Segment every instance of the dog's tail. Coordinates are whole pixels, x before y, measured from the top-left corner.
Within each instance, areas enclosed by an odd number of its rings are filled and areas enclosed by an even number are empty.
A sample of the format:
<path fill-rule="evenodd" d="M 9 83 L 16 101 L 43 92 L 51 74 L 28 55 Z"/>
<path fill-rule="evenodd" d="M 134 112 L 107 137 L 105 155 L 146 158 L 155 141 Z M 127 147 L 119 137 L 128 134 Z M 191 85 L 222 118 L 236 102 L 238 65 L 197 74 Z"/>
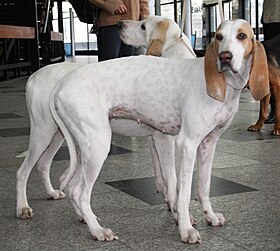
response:
<path fill-rule="evenodd" d="M 50 108 L 52 115 L 58 126 L 62 132 L 67 143 L 70 157 L 70 164 L 69 166 L 63 174 L 60 180 L 60 190 L 64 190 L 66 186 L 67 186 L 74 174 L 76 170 L 77 160 L 77 150 L 72 136 L 70 132 L 65 125 L 56 111 L 54 101 L 54 96 L 52 93 L 50 100 Z"/>

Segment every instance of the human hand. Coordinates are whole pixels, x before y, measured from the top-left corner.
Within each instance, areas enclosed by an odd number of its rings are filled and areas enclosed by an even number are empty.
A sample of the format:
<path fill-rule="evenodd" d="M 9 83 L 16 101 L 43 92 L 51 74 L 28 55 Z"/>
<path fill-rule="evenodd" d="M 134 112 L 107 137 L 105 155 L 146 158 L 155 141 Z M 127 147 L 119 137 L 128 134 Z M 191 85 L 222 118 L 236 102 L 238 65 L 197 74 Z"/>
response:
<path fill-rule="evenodd" d="M 125 14 L 127 11 L 127 7 L 123 4 L 122 4 L 115 10 L 114 14 Z"/>

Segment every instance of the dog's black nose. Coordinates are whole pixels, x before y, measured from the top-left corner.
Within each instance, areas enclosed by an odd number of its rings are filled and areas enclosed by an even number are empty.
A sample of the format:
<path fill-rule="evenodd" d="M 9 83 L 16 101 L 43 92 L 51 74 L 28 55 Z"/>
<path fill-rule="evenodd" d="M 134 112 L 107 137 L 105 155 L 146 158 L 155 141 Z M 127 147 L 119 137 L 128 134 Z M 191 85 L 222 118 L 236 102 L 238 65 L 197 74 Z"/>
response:
<path fill-rule="evenodd" d="M 121 21 L 120 20 L 117 24 L 118 29 L 122 29 L 124 25 L 125 24 Z"/>
<path fill-rule="evenodd" d="M 232 53 L 228 51 L 226 51 L 219 54 L 219 59 L 222 64 L 229 64 L 231 61 L 233 57 Z"/>

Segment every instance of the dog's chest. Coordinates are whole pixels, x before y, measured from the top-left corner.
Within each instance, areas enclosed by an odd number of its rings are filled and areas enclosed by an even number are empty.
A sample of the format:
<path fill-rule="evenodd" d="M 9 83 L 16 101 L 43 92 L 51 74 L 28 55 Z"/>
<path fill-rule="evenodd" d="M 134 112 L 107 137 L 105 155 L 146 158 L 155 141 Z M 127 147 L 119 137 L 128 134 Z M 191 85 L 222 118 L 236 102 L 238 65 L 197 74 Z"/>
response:
<path fill-rule="evenodd" d="M 157 130 L 167 134 L 177 135 L 180 129 L 181 125 L 180 114 L 178 109 L 175 109 L 176 106 L 163 109 L 163 107 L 159 106 L 154 107 L 150 107 L 150 109 L 133 108 L 129 108 L 124 106 L 114 106 L 109 111 L 109 118 L 113 124 L 119 124 L 118 129 L 119 133 L 126 134 L 125 129 L 124 123 L 117 123 L 113 120 L 121 120 L 126 121 L 127 126 L 134 128 L 136 137 L 141 131 L 142 133 L 143 128 L 149 128 L 152 130 Z M 122 133 L 122 127 L 123 127 L 124 132 Z"/>

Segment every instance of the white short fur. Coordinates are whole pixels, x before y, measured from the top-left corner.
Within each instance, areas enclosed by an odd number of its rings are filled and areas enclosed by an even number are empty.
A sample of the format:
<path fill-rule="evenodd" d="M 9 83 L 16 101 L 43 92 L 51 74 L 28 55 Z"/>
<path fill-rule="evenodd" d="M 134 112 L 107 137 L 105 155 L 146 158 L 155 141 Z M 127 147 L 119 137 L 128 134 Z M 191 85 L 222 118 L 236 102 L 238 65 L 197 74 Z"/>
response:
<path fill-rule="evenodd" d="M 48 195 L 54 199 L 62 199 L 66 195 L 60 190 L 54 190 L 49 177 L 51 163 L 54 156 L 64 140 L 64 138 L 53 119 L 49 109 L 49 97 L 51 92 L 54 87 L 64 76 L 70 72 L 80 68 L 84 64 L 66 63 L 68 62 L 47 66 L 39 70 L 30 77 L 26 86 L 26 97 L 27 105 L 30 117 L 30 139 L 29 148 L 26 154 L 25 159 L 17 173 L 17 217 L 27 219 L 33 217 L 33 211 L 29 205 L 27 200 L 26 189 L 28 178 L 32 169 L 36 163 L 41 178 L 46 188 Z M 162 55 L 172 57 L 193 57 L 194 53 L 185 35 L 180 39 L 180 30 L 177 24 L 173 21 L 164 17 L 154 16 L 150 16 L 145 21 L 133 22 L 125 21 L 125 27 L 121 30 L 126 33 L 126 38 L 135 37 L 135 33 L 139 32 L 137 36 L 140 42 L 135 41 L 133 45 L 137 46 L 142 45 L 149 49 L 149 44 L 155 35 L 160 35 L 156 25 L 161 22 L 168 22 L 168 28 L 165 32 L 165 43 L 169 45 L 162 48 Z M 160 133 L 155 131 L 152 137 L 149 137 L 152 153 L 156 178 L 157 190 L 163 193 L 166 202 L 169 204 L 169 198 L 176 190 L 176 183 L 174 156 L 174 137 Z M 135 130 L 139 136 L 150 135 L 151 129 L 144 125 L 124 120 L 112 120 L 111 125 L 114 132 L 127 135 L 135 135 Z M 139 24 L 144 22 L 147 28 L 144 33 L 139 28 Z M 168 54 L 165 53 L 165 49 L 168 49 Z M 21 158 L 24 154 L 19 155 Z"/>
<path fill-rule="evenodd" d="M 249 24 L 243 20 L 236 20 L 223 22 L 217 30 L 218 35 L 213 43 L 208 47 L 205 58 L 195 59 L 178 59 L 174 60 L 143 56 L 124 58 L 105 62 L 95 65 L 88 65 L 69 74 L 56 86 L 51 96 L 50 109 L 56 121 L 66 138 L 70 151 L 71 160 L 69 170 L 62 179 L 62 188 L 66 186 L 78 217 L 86 222 L 93 237 L 99 240 L 113 240 L 119 238 L 111 230 L 101 227 L 91 209 L 90 204 L 91 191 L 110 149 L 111 131 L 110 120 L 117 118 L 118 120 L 129 119 L 136 124 L 140 122 L 150 128 L 150 133 L 159 132 L 176 136 L 176 145 L 178 152 L 178 162 L 179 172 L 177 190 L 169 197 L 171 209 L 177 221 L 182 242 L 196 243 L 202 241 L 198 232 L 191 224 L 189 210 L 192 178 L 195 161 L 197 157 L 198 177 L 197 197 L 201 204 L 207 223 L 213 226 L 223 225 L 226 221 L 222 214 L 213 212 L 209 197 L 212 164 L 216 145 L 219 137 L 229 126 L 238 108 L 240 93 L 249 80 L 250 88 L 254 97 L 260 99 L 268 93 L 268 75 L 265 54 L 262 46 L 254 40 L 253 32 Z"/>

